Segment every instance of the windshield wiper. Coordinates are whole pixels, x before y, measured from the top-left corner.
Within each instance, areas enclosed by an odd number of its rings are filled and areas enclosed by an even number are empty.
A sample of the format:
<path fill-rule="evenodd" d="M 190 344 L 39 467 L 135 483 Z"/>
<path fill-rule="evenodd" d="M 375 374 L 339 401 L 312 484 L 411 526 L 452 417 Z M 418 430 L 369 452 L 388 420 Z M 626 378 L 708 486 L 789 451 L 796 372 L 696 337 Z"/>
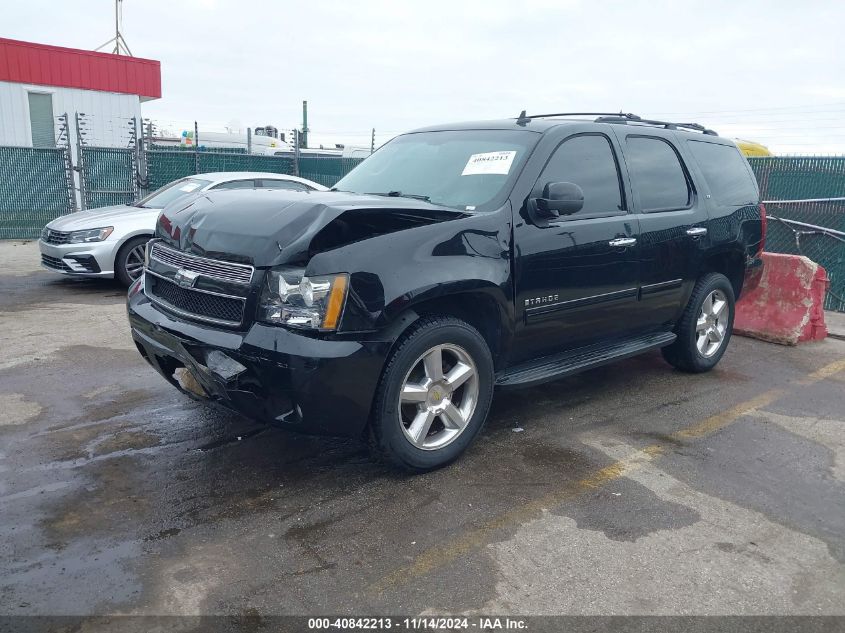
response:
<path fill-rule="evenodd" d="M 371 192 L 364 195 L 374 195 L 392 197 L 401 197 L 417 199 L 423 201 L 430 202 L 430 197 L 425 195 L 417 194 L 407 194 L 396 190 L 386 192 Z"/>

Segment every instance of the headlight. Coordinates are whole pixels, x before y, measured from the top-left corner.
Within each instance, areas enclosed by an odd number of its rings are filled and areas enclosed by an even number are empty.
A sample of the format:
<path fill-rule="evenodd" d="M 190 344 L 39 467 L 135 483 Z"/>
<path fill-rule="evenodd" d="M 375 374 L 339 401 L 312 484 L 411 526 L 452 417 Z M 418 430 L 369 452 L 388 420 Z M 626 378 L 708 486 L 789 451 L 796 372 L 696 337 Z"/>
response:
<path fill-rule="evenodd" d="M 97 242 L 105 240 L 113 231 L 113 227 L 107 227 L 85 230 L 74 231 L 70 233 L 68 243 L 82 243 Z"/>
<path fill-rule="evenodd" d="M 344 308 L 348 287 L 348 275 L 344 273 L 324 276 L 304 277 L 302 270 L 292 269 L 270 270 L 266 276 L 259 307 L 259 319 L 269 323 L 286 325 L 290 327 L 328 331 L 337 329 Z"/>

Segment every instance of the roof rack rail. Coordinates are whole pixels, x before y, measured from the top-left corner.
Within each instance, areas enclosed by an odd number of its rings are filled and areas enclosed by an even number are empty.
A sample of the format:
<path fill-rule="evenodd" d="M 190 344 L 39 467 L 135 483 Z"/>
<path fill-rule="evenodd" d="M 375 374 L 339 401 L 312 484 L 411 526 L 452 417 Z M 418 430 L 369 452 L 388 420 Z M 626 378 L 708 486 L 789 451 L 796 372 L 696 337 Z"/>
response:
<path fill-rule="evenodd" d="M 685 129 L 697 131 L 707 135 L 718 136 L 715 131 L 696 123 L 688 123 L 670 122 L 643 118 L 632 113 L 584 112 L 553 113 L 549 114 L 527 115 L 524 109 L 517 118 L 516 123 L 523 126 L 536 118 L 548 118 L 570 116 L 596 116 L 595 123 L 619 123 L 624 124 L 633 123 L 663 127 L 667 129 Z"/>

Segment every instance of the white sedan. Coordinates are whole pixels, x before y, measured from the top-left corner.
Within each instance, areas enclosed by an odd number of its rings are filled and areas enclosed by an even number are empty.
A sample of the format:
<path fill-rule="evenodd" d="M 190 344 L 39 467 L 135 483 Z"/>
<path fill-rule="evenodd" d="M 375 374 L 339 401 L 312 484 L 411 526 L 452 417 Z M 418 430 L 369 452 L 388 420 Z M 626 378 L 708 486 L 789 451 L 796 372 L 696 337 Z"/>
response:
<path fill-rule="evenodd" d="M 47 224 L 42 231 L 39 243 L 42 266 L 54 272 L 83 277 L 114 277 L 127 286 L 139 276 L 143 269 L 145 243 L 153 236 L 157 219 L 161 209 L 183 197 L 207 190 L 251 188 L 309 191 L 327 191 L 326 187 L 312 181 L 294 176 L 257 172 L 216 172 L 187 177 L 173 182 L 135 203 L 92 209 L 61 216 Z"/>

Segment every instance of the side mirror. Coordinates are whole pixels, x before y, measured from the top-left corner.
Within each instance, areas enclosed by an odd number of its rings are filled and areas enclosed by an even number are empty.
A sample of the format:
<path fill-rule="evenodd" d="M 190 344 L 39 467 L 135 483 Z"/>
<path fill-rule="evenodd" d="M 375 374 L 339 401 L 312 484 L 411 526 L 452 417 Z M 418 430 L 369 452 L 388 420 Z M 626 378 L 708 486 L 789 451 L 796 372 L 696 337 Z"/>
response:
<path fill-rule="evenodd" d="M 539 217 L 545 219 L 553 218 L 562 215 L 570 215 L 578 212 L 583 208 L 584 198 L 583 190 L 578 185 L 568 182 L 555 182 L 546 184 L 541 198 L 536 198 L 529 200 L 531 210 Z"/>

